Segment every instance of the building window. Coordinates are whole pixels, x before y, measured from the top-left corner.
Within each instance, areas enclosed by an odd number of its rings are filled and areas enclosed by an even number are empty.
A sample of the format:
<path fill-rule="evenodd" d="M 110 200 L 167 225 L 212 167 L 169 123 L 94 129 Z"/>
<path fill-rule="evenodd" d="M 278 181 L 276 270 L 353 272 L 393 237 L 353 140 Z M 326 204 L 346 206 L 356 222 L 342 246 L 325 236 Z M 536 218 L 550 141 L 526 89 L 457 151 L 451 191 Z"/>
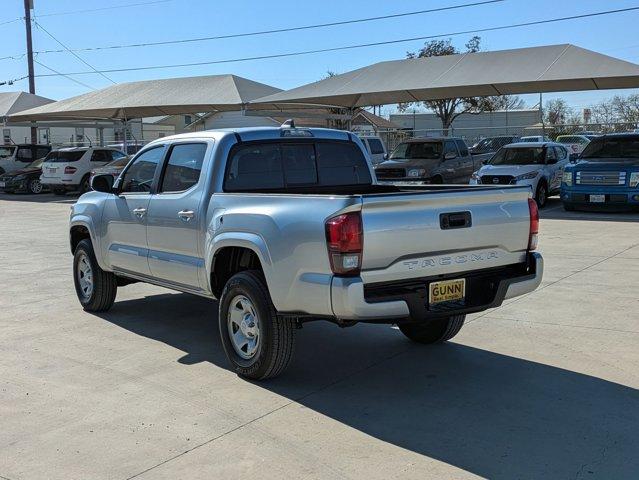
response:
<path fill-rule="evenodd" d="M 192 123 L 192 119 L 191 115 L 186 115 L 185 114 L 184 119 L 185 126 L 190 124 Z"/>

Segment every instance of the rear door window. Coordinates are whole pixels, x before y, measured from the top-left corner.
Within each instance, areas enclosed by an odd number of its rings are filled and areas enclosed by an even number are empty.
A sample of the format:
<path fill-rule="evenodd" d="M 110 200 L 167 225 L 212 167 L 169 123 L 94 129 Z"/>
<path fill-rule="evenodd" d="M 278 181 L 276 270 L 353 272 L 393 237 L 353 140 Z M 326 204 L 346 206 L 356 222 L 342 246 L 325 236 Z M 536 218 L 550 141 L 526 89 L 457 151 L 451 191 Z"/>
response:
<path fill-rule="evenodd" d="M 456 140 L 456 141 L 460 156 L 464 157 L 469 155 L 468 148 L 466 144 L 463 140 L 459 139 L 461 140 Z"/>
<path fill-rule="evenodd" d="M 370 184 L 372 180 L 366 160 L 360 148 L 352 142 L 325 142 L 320 141 L 301 143 L 253 143 L 239 146 L 232 150 L 227 166 L 224 187 L 225 191 L 274 190 L 300 186 L 328 186 Z"/>
<path fill-rule="evenodd" d="M 31 147 L 27 147 L 18 147 L 17 156 L 16 154 L 16 159 L 21 162 L 31 163 L 33 160 L 33 152 Z"/>
<path fill-rule="evenodd" d="M 370 153 L 373 154 L 383 154 L 385 153 L 382 141 L 376 138 L 369 138 L 371 139 L 367 139 L 369 145 Z"/>
<path fill-rule="evenodd" d="M 449 153 L 454 153 L 455 155 L 459 155 L 455 142 L 451 140 L 446 140 L 444 143 L 444 156 Z"/>
<path fill-rule="evenodd" d="M 112 158 L 108 151 L 102 150 L 94 150 L 91 157 L 91 161 L 94 162 L 102 162 L 106 163 L 112 161 Z"/>

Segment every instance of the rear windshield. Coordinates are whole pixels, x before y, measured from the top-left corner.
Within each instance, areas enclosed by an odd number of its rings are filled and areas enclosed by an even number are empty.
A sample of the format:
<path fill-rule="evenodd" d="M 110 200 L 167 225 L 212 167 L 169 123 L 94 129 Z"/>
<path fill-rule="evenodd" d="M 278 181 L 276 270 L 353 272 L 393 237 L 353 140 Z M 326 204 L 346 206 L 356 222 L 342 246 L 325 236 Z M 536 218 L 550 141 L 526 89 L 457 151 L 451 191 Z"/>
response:
<path fill-rule="evenodd" d="M 300 187 L 320 187 L 350 185 L 365 185 L 373 183 L 369 168 L 361 149 L 357 145 L 351 142 L 325 141 L 309 142 L 253 142 L 239 145 L 233 148 L 229 157 L 224 185 L 224 191 L 264 191 Z"/>
<path fill-rule="evenodd" d="M 612 158 L 617 159 L 624 159 L 634 161 L 639 163 L 639 137 L 632 137 L 628 138 L 601 138 L 595 139 L 589 143 L 582 153 L 581 157 L 590 161 L 605 161 Z"/>
<path fill-rule="evenodd" d="M 77 161 L 84 155 L 85 151 L 52 151 L 45 157 L 45 162 L 55 163 L 72 162 Z"/>
<path fill-rule="evenodd" d="M 7 158 L 12 156 L 16 148 L 17 147 L 11 146 L 4 146 L 0 147 L 0 158 Z"/>
<path fill-rule="evenodd" d="M 401 160 L 422 159 L 440 159 L 443 149 L 443 142 L 408 142 L 399 144 L 391 154 L 389 159 L 403 161 Z"/>
<path fill-rule="evenodd" d="M 558 137 L 557 138 L 557 142 L 564 144 L 571 144 L 575 143 L 579 144 L 588 143 L 588 139 L 586 137 L 574 136 L 560 136 Z"/>
<path fill-rule="evenodd" d="M 530 148 L 503 148 L 498 151 L 489 162 L 492 165 L 520 165 L 545 164 L 544 149 L 540 147 L 536 148 Z"/>

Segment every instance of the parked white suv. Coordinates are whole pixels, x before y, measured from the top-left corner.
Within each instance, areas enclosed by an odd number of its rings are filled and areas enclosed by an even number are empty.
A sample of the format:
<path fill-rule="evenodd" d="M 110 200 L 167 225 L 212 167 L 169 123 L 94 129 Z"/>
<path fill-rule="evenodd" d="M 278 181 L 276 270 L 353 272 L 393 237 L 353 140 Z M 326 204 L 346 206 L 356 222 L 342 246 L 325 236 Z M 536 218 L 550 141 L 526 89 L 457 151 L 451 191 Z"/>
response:
<path fill-rule="evenodd" d="M 559 194 L 564 167 L 569 163 L 570 152 L 566 146 L 552 142 L 522 142 L 504 146 L 476 172 L 472 175 L 470 183 L 475 184 L 500 185 L 529 185 L 539 208 L 543 208 L 546 204 L 548 196 Z"/>
<path fill-rule="evenodd" d="M 372 136 L 361 136 L 360 138 L 370 156 L 372 164 L 376 165 L 382 162 L 387 159 L 387 151 L 385 146 L 383 142 L 380 137 Z"/>
<path fill-rule="evenodd" d="M 58 149 L 50 152 L 42 165 L 42 173 L 40 180 L 43 185 L 50 187 L 54 194 L 62 195 L 69 191 L 77 191 L 84 193 L 90 190 L 90 173 L 94 168 L 101 167 L 126 155 L 117 149 L 105 147 L 73 147 Z"/>

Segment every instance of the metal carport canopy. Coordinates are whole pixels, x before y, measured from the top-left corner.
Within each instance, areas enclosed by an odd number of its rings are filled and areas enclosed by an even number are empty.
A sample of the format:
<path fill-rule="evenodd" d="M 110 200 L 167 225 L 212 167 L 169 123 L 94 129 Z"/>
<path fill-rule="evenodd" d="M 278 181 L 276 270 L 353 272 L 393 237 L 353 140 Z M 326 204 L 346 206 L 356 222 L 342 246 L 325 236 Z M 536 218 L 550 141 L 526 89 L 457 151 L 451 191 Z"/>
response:
<path fill-rule="evenodd" d="M 119 84 L 99 90 L 16 113 L 9 116 L 11 122 L 47 120 L 84 119 L 107 119 L 122 120 L 155 116 L 219 111 L 238 110 L 252 99 L 282 91 L 280 89 L 233 75 L 214 75 L 210 76 L 187 77 L 133 82 Z"/>
<path fill-rule="evenodd" d="M 568 44 L 488 52 L 470 53 L 446 56 L 388 61 L 379 63 L 286 91 L 253 100 L 249 108 L 284 108 L 288 105 L 320 105 L 350 108 L 418 101 L 466 97 L 565 91 L 630 88 L 639 87 L 639 65 L 621 60 Z"/>

